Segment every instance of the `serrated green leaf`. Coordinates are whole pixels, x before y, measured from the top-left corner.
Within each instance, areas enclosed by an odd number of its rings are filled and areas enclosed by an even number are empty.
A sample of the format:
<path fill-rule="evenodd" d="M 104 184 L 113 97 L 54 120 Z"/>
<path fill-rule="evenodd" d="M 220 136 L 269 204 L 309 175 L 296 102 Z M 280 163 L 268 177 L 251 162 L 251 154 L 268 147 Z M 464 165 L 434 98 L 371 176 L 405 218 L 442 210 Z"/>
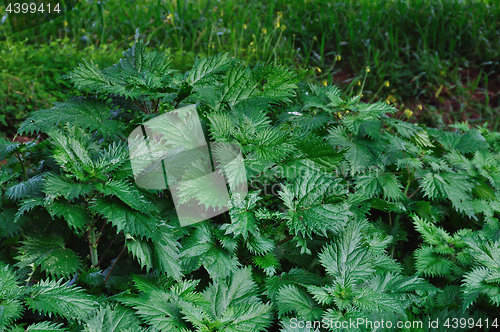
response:
<path fill-rule="evenodd" d="M 48 321 L 44 321 L 42 322 L 36 323 L 29 326 L 26 330 L 28 332 L 52 332 L 67 331 L 67 330 L 63 325 L 62 323 L 56 324 L 58 323 L 53 323 Z"/>
<path fill-rule="evenodd" d="M 39 313 L 46 314 L 50 317 L 53 315 L 58 315 L 70 319 L 74 319 L 80 321 L 85 320 L 92 316 L 98 308 L 98 304 L 94 297 L 83 292 L 83 289 L 74 285 L 70 286 L 62 283 L 62 280 L 57 281 L 42 280 L 31 288 L 30 295 L 25 301 L 30 309 Z"/>
<path fill-rule="evenodd" d="M 134 236 L 139 236 L 148 239 L 155 238 L 159 229 L 158 228 L 162 223 L 157 219 L 132 209 L 120 201 L 115 199 L 103 198 L 95 200 L 90 208 L 93 212 L 101 215 L 114 225 L 117 227 L 118 232 L 123 231 L 131 234 Z"/>
<path fill-rule="evenodd" d="M 296 312 L 299 318 L 309 321 L 319 320 L 324 310 L 316 306 L 316 304 L 308 293 L 294 285 L 286 285 L 280 289 L 277 297 L 278 311 L 281 317 L 287 313 Z"/>

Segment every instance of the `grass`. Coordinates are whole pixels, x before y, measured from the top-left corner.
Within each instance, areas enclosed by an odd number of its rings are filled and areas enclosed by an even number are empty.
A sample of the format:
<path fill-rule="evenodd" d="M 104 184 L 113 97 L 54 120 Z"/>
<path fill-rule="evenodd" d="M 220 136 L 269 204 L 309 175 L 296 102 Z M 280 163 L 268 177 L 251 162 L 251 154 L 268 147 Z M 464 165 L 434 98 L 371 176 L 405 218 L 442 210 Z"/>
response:
<path fill-rule="evenodd" d="M 467 120 L 478 122 L 489 121 L 494 130 L 500 126 L 495 115 L 499 110 L 500 8 L 498 1 L 446 0 L 383 0 L 374 2 L 366 0 L 351 1 L 311 0 L 240 1 L 228 0 L 171 1 L 151 0 L 117 0 L 99 1 L 81 0 L 76 7 L 64 17 L 28 31 L 12 34 L 6 22 L 0 25 L 3 41 L 7 43 L 19 41 L 36 46 L 65 38 L 76 48 L 82 49 L 89 45 L 100 47 L 105 44 L 112 44 L 120 50 L 130 46 L 136 27 L 140 29 L 153 47 L 171 49 L 176 67 L 187 70 L 197 56 L 207 56 L 221 52 L 227 52 L 251 64 L 261 61 L 295 67 L 305 81 L 340 85 L 351 94 L 359 93 L 367 67 L 371 70 L 362 90 L 365 100 L 389 100 L 403 110 L 408 108 L 420 119 L 432 125 Z"/>

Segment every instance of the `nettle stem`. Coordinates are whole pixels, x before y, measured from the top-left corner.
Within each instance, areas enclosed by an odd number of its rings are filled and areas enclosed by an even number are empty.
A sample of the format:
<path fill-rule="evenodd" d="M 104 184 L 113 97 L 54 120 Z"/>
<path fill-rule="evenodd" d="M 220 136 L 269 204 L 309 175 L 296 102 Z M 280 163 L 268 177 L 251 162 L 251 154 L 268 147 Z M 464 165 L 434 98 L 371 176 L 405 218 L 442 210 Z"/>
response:
<path fill-rule="evenodd" d="M 89 244 L 91 259 L 92 266 L 96 267 L 97 266 L 99 261 L 98 259 L 97 246 L 97 242 L 96 229 L 95 227 L 91 227 L 89 231 Z"/>

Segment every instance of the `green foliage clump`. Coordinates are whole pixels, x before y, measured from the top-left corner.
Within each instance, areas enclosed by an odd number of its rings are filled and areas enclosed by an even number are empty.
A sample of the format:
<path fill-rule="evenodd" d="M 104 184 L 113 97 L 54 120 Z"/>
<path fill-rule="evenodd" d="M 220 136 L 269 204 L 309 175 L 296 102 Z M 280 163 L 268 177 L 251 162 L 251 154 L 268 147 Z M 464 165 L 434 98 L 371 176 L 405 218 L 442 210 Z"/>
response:
<path fill-rule="evenodd" d="M 27 143 L 0 142 L 0 158 L 8 162 L 0 171 L 1 208 L 0 219 L 0 327 L 7 330 L 50 331 L 80 330 L 89 331 L 337 331 L 336 325 L 360 319 L 380 321 L 423 321 L 423 332 L 431 319 L 452 325 L 452 319 L 472 319 L 485 330 L 497 323 L 494 315 L 500 305 L 500 225 L 497 217 L 500 210 L 500 179 L 499 134 L 458 123 L 452 131 L 429 129 L 395 118 L 395 108 L 385 103 L 362 104 L 360 95 L 345 99 L 337 86 L 300 86 L 293 72 L 284 67 L 261 64 L 251 67 L 225 54 L 197 60 L 192 69 L 183 74 L 171 68 L 167 54 L 146 51 L 146 44 L 139 38 L 116 65 L 101 70 L 88 60 L 65 76 L 84 95 L 30 114 L 18 130 L 23 134 L 39 133 L 38 140 Z M 229 163 L 225 174 L 232 178 L 230 211 L 199 223 L 181 227 L 169 189 L 145 189 L 136 185 L 129 158 L 128 134 L 138 126 L 165 113 L 194 103 L 207 138 L 216 143 L 232 143 L 240 148 L 246 169 Z M 205 177 L 192 177 L 200 163 L 185 160 L 179 177 L 190 176 L 180 196 L 183 201 L 195 200 L 207 209 L 221 205 L 218 192 Z M 212 157 L 234 160 L 234 150 L 212 149 Z M 236 192 L 247 177 L 249 193 L 244 199 Z M 296 321 L 331 322 L 327 325 L 299 327 Z M 344 330 L 369 331 L 369 326 L 350 326 Z M 171 136 L 173 131 L 164 130 L 165 139 L 187 139 Z"/>

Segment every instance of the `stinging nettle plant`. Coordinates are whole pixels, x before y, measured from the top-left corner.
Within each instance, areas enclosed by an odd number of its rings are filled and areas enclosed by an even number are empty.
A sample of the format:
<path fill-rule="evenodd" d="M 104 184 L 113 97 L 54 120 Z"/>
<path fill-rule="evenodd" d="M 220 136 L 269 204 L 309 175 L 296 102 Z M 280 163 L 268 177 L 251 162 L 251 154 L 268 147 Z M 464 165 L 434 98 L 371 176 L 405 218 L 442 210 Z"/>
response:
<path fill-rule="evenodd" d="M 7 160 L 0 170 L 0 223 L 0 330 L 16 331 L 336 331 L 334 324 L 299 328 L 295 321 L 343 322 L 359 318 L 374 321 L 447 321 L 472 318 L 476 329 L 489 330 L 500 305 L 500 234 L 498 216 L 500 209 L 500 135 L 483 127 L 471 128 L 463 122 L 447 130 L 426 128 L 399 119 L 395 108 L 385 103 L 364 104 L 359 95 L 346 99 L 337 86 L 302 86 L 292 71 L 284 67 L 260 64 L 251 67 L 225 54 L 198 60 L 187 74 L 171 69 L 168 55 L 146 50 L 146 44 L 136 35 L 136 42 L 116 65 L 102 70 L 87 60 L 65 77 L 86 96 L 58 103 L 51 109 L 32 112 L 19 128 L 19 133 L 38 137 L 30 143 L 0 142 L 0 160 Z M 132 130 L 149 120 L 187 105 L 196 105 L 207 140 L 236 144 L 242 152 L 250 191 L 243 200 L 234 195 L 227 213 L 181 228 L 169 189 L 155 190 L 137 187 L 130 165 L 127 138 Z M 188 199 L 202 202 L 206 208 L 220 203 L 209 182 L 200 177 L 189 182 Z M 372 330 L 360 325 L 350 331 Z M 422 328 L 409 331 L 428 331 L 426 322 Z"/>

